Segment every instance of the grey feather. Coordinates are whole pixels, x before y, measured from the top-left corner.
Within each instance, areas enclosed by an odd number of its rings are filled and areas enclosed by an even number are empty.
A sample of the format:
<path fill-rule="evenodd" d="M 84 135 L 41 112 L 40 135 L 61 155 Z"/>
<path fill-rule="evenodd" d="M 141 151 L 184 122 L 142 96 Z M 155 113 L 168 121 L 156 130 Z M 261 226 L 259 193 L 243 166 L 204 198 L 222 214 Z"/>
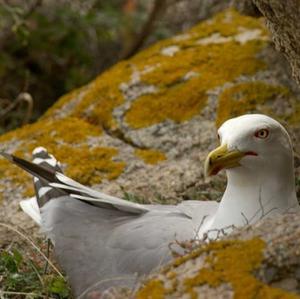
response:
<path fill-rule="evenodd" d="M 69 197 L 63 197 L 47 203 L 42 209 L 42 228 L 55 245 L 55 251 L 60 263 L 66 272 L 77 296 L 81 296 L 87 289 L 87 293 L 93 290 L 102 291 L 109 287 L 117 285 L 131 287 L 135 283 L 136 278 L 146 274 L 170 260 L 171 256 L 169 245 L 174 240 L 182 241 L 191 239 L 195 237 L 195 232 L 200 224 L 199 209 L 203 210 L 202 202 L 198 204 L 193 203 L 193 208 L 188 202 L 177 206 L 147 206 L 149 212 L 139 215 L 135 215 L 126 211 L 92 206 Z M 217 207 L 217 203 L 209 202 L 205 211 L 212 213 Z M 196 220 L 192 218 L 183 211 L 192 209 L 197 216 Z"/>

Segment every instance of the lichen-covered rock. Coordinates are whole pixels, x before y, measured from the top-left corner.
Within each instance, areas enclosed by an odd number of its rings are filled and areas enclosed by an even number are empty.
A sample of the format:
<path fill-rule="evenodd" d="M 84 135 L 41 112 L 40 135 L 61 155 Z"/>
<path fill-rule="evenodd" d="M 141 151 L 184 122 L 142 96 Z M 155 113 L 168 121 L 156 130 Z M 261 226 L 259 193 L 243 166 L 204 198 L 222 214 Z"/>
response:
<path fill-rule="evenodd" d="M 146 202 L 175 202 L 185 199 L 217 199 L 223 190 L 223 179 L 218 178 L 206 183 L 203 178 L 202 163 L 208 151 L 216 145 L 216 127 L 226 119 L 247 112 L 263 112 L 275 117 L 288 125 L 295 136 L 299 136 L 299 104 L 296 97 L 299 93 L 289 76 L 284 60 L 270 45 L 269 35 L 261 20 L 239 15 L 235 10 L 226 10 L 185 33 L 160 42 L 136 55 L 132 59 L 121 62 L 88 84 L 64 96 L 37 122 L 4 135 L 0 136 L 1 149 L 29 159 L 33 148 L 37 146 L 44 146 L 62 162 L 66 174 L 87 185 L 91 185 L 108 193 Z M 17 208 L 18 199 L 33 194 L 31 178 L 16 167 L 1 159 L 0 164 L 0 191 L 3 198 L 0 216 L 24 227 L 29 223 Z"/>
<path fill-rule="evenodd" d="M 292 299 L 300 298 L 299 288 L 300 284 L 299 268 L 300 264 L 299 240 L 300 234 L 300 213 L 296 214 L 288 214 L 272 219 L 268 218 L 253 226 L 246 227 L 221 240 L 208 243 L 203 242 L 187 255 L 177 258 L 169 265 L 164 268 L 158 273 L 147 279 L 140 287 L 134 297 L 138 299 L 181 298 L 234 298 L 238 299 L 253 298 L 261 299 L 268 298 L 279 298 Z"/>

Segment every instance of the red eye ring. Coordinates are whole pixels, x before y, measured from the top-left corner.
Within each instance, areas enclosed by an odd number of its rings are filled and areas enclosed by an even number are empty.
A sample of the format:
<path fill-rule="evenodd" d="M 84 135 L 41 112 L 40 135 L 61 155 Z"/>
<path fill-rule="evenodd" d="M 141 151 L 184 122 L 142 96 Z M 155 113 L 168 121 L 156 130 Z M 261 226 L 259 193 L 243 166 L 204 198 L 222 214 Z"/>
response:
<path fill-rule="evenodd" d="M 259 129 L 261 130 L 257 130 L 254 135 L 254 136 L 261 139 L 266 139 L 269 135 L 269 130 L 267 129 Z"/>

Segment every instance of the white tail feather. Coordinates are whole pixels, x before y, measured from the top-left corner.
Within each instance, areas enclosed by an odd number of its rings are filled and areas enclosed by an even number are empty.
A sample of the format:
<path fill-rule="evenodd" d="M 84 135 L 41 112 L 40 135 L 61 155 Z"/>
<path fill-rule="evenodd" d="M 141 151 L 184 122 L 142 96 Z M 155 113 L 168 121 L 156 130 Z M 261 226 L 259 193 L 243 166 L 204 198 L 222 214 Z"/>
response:
<path fill-rule="evenodd" d="M 34 197 L 20 201 L 20 206 L 24 212 L 28 215 L 39 225 L 41 225 L 41 217 L 39 208 L 36 197 Z"/>

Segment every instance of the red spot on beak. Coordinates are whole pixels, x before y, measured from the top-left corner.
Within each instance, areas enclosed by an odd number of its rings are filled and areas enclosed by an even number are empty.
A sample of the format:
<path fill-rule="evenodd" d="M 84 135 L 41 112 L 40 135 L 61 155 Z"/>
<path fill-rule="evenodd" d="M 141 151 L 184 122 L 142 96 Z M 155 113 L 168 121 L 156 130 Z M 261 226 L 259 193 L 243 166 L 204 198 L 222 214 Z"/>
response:
<path fill-rule="evenodd" d="M 217 167 L 212 170 L 211 175 L 215 175 L 219 173 L 222 169 L 221 167 Z"/>

